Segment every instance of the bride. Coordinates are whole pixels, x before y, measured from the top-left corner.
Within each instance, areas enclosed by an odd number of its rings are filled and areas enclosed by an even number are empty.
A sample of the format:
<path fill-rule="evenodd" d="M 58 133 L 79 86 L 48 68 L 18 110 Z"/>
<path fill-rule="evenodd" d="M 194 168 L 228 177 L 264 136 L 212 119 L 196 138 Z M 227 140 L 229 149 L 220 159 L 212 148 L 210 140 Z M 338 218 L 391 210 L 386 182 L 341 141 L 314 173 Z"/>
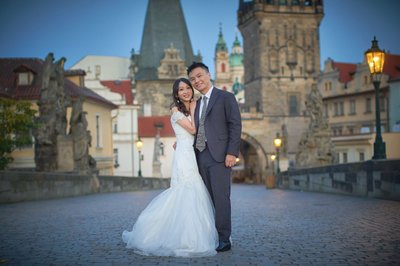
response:
<path fill-rule="evenodd" d="M 211 199 L 199 173 L 193 146 L 196 129 L 194 122 L 194 112 L 196 103 L 193 99 L 194 91 L 189 81 L 184 78 L 179 78 L 174 82 L 172 95 L 174 103 L 171 109 L 171 123 L 176 136 L 176 147 L 174 156 L 170 188 L 164 191 L 151 201 L 139 216 L 131 231 L 123 231 L 122 238 L 128 248 L 132 248 L 137 253 L 144 255 L 191 257 L 215 255 L 218 244 L 218 234 L 215 227 L 214 211 Z"/>

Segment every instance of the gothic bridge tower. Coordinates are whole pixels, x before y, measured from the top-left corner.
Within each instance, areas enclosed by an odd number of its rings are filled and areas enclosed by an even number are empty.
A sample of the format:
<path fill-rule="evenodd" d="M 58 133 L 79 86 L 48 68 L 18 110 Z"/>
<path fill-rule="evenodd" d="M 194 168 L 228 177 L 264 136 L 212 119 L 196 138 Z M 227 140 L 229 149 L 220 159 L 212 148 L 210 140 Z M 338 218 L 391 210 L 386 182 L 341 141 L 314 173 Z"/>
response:
<path fill-rule="evenodd" d="M 186 68 L 194 61 L 201 61 L 201 55 L 194 55 L 180 0 L 148 0 L 147 8 L 140 51 L 137 55 L 135 52 L 131 55 L 131 79 L 135 94 L 135 98 L 142 106 L 139 115 L 144 116 L 150 116 L 169 115 L 169 108 L 172 101 L 171 97 L 172 87 L 174 80 L 180 77 L 187 77 Z"/>
<path fill-rule="evenodd" d="M 310 91 L 313 84 L 315 84 L 320 72 L 320 51 L 319 28 L 323 15 L 323 5 L 322 0 L 257 0 L 249 1 L 239 0 L 238 19 L 238 25 L 243 37 L 245 102 L 243 116 L 243 135 L 244 145 L 254 151 L 243 155 L 257 158 L 259 166 L 269 168 L 269 155 L 275 153 L 273 140 L 277 133 L 284 137 L 283 141 L 284 145 L 281 150 L 281 169 L 285 169 L 290 165 L 295 164 L 295 156 L 301 136 L 307 129 L 309 120 L 306 111 L 305 102 L 306 96 Z M 265 169 L 257 169 L 263 173 Z M 262 154 L 264 158 L 256 154 Z"/>

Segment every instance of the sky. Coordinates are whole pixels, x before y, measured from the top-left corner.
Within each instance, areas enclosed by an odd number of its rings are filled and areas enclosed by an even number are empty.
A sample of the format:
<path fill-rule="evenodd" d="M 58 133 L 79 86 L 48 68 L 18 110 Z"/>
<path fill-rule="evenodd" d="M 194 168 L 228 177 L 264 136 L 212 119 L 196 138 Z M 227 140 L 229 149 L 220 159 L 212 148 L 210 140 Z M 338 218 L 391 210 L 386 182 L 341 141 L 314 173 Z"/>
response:
<path fill-rule="evenodd" d="M 132 48 L 140 52 L 140 47 L 147 4 L 147 0 L 0 0 L 0 57 L 36 57 L 44 59 L 49 52 L 53 52 L 56 60 L 62 57 L 68 58 L 64 69 L 68 69 L 84 57 L 90 55 L 129 57 Z M 321 68 L 328 57 L 338 62 L 358 63 L 362 62 L 364 52 L 371 47 L 371 41 L 375 35 L 378 40 L 380 48 L 395 54 L 400 54 L 400 0 L 324 0 L 324 17 L 320 26 Z M 240 0 L 181 0 L 182 5 L 194 53 L 200 52 L 203 57 L 203 62 L 208 65 L 214 77 L 214 52 L 221 23 L 224 37 L 230 52 L 236 34 L 243 45 L 240 32 L 237 26 L 237 10 Z"/>

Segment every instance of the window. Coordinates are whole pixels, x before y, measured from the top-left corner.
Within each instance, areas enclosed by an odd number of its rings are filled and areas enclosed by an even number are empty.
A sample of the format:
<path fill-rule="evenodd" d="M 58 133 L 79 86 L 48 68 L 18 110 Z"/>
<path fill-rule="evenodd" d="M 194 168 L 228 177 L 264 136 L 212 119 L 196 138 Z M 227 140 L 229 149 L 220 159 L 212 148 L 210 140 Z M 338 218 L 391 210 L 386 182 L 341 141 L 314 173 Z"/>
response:
<path fill-rule="evenodd" d="M 115 122 L 113 125 L 113 133 L 118 133 L 118 124 Z"/>
<path fill-rule="evenodd" d="M 347 152 L 343 152 L 342 156 L 343 154 L 343 163 L 347 163 L 348 161 L 348 159 Z"/>
<path fill-rule="evenodd" d="M 371 132 L 370 126 L 362 126 L 360 129 L 360 133 L 362 134 L 366 134 Z"/>
<path fill-rule="evenodd" d="M 289 115 L 298 115 L 299 113 L 298 101 L 298 97 L 299 96 L 291 94 L 293 95 L 289 95 Z"/>
<path fill-rule="evenodd" d="M 222 73 L 226 72 L 226 68 L 224 63 L 222 63 L 221 66 L 221 71 Z"/>
<path fill-rule="evenodd" d="M 279 0 L 279 5 L 286 5 L 286 3 L 287 5 L 286 0 Z"/>
<path fill-rule="evenodd" d="M 344 115 L 344 102 L 340 102 L 339 105 L 339 109 L 340 107 L 339 111 L 339 115 L 342 116 Z"/>
<path fill-rule="evenodd" d="M 30 85 L 29 78 L 29 73 L 27 72 L 23 72 L 25 73 L 19 73 L 18 76 L 18 85 Z"/>
<path fill-rule="evenodd" d="M 328 104 L 324 104 L 324 116 L 325 118 L 329 117 L 328 106 Z"/>
<path fill-rule="evenodd" d="M 353 98 L 351 101 L 350 99 L 350 108 L 349 108 L 350 110 L 349 115 L 355 115 L 356 113 L 356 102 Z"/>
<path fill-rule="evenodd" d="M 366 98 L 366 106 L 365 113 L 369 113 L 372 112 L 371 98 Z"/>
<path fill-rule="evenodd" d="M 334 104 L 334 114 L 335 116 L 339 116 L 339 111 L 338 104 L 336 101 Z"/>
<path fill-rule="evenodd" d="M 354 135 L 354 127 L 348 127 L 348 134 L 350 135 Z"/>
<path fill-rule="evenodd" d="M 284 75 L 285 71 L 284 72 L 284 67 L 281 67 L 281 74 Z"/>
<path fill-rule="evenodd" d="M 381 112 L 385 112 L 385 108 L 386 110 L 385 105 L 386 100 L 385 97 L 380 97 L 380 110 Z"/>
<path fill-rule="evenodd" d="M 365 160 L 365 156 L 364 152 L 359 152 L 359 161 L 364 161 Z"/>
<path fill-rule="evenodd" d="M 305 0 L 304 2 L 304 6 L 312 6 L 312 1 L 310 0 Z"/>
<path fill-rule="evenodd" d="M 95 119 L 96 123 L 96 148 L 101 148 L 102 146 L 101 140 L 102 142 L 101 134 L 102 130 L 101 125 L 101 121 L 100 114 L 96 114 L 96 121 Z"/>

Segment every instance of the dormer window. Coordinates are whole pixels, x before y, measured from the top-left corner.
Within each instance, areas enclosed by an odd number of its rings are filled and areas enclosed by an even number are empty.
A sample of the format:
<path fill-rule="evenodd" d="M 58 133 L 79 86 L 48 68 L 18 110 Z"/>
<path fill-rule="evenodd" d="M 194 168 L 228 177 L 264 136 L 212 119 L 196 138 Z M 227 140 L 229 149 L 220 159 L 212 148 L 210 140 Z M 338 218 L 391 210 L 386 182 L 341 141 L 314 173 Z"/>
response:
<path fill-rule="evenodd" d="M 18 85 L 28 85 L 29 83 L 29 77 L 28 73 L 19 73 L 18 80 Z"/>
<path fill-rule="evenodd" d="M 14 72 L 15 73 L 17 77 L 17 82 L 16 80 L 17 86 L 23 86 L 32 85 L 34 78 L 36 74 L 33 70 L 28 67 L 24 65 L 21 65 L 15 69 Z"/>
<path fill-rule="evenodd" d="M 33 74 L 29 72 L 20 72 L 22 73 L 18 73 L 18 85 L 21 86 L 27 85 L 31 85 L 33 80 Z"/>

